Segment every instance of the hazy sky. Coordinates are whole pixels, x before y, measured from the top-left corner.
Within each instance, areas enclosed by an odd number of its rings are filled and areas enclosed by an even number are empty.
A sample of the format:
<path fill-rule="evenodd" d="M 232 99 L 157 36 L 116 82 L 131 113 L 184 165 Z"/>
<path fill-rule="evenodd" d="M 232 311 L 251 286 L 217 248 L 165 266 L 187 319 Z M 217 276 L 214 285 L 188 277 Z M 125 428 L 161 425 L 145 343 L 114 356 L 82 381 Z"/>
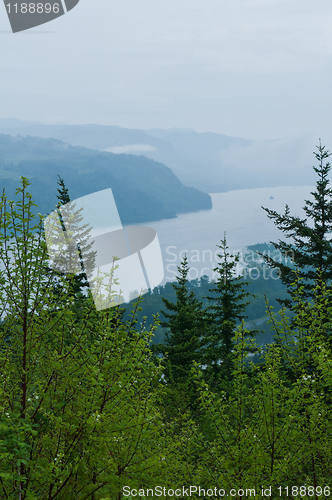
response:
<path fill-rule="evenodd" d="M 332 2 L 328 0 L 140 0 L 80 0 L 78 6 L 61 18 L 23 33 L 11 34 L 4 5 L 0 5 L 1 74 L 0 79 L 1 97 L 0 118 L 14 117 L 26 120 L 38 120 L 50 123 L 99 123 L 134 128 L 151 128 L 190 127 L 200 132 L 209 131 L 256 139 L 293 137 L 306 134 L 321 137 L 331 150 L 332 135 Z"/>

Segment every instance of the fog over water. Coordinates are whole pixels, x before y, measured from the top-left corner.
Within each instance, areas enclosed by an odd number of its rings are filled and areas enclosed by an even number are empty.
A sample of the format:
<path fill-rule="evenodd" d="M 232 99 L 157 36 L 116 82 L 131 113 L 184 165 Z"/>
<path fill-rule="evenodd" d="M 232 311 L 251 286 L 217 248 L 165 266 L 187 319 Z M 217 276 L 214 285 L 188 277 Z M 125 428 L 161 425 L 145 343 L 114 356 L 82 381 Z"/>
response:
<path fill-rule="evenodd" d="M 154 228 L 157 232 L 162 250 L 165 272 L 165 281 L 173 280 L 177 272 L 176 268 L 186 253 L 191 269 L 190 280 L 207 274 L 211 279 L 214 274 L 212 270 L 216 265 L 216 245 L 220 243 L 225 231 L 228 245 L 231 252 L 243 251 L 248 245 L 284 239 L 283 234 L 275 226 L 261 206 L 267 207 L 280 213 L 284 211 L 285 205 L 289 205 L 292 215 L 304 217 L 303 207 L 306 199 L 313 199 L 310 193 L 315 188 L 311 186 L 291 186 L 283 187 L 264 188 L 232 191 L 212 194 L 213 209 L 179 215 L 176 219 L 169 219 L 156 222 L 149 222 L 145 224 Z"/>

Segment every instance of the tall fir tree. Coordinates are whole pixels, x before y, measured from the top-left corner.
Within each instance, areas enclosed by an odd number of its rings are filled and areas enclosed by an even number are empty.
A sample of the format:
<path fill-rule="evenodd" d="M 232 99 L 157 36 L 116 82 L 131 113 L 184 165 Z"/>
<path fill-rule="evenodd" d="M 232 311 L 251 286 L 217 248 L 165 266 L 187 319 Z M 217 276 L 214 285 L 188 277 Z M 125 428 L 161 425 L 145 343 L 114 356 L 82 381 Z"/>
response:
<path fill-rule="evenodd" d="M 80 263 L 82 272 L 74 277 L 73 292 L 76 297 L 82 296 L 89 286 L 87 273 L 84 267 L 83 256 L 83 252 L 88 260 L 88 267 L 92 268 L 95 261 L 95 252 L 91 251 L 92 244 L 90 240 L 90 236 L 91 228 L 82 224 L 83 219 L 82 217 L 81 210 L 77 210 L 75 205 L 70 198 L 68 189 L 65 184 L 64 179 L 58 175 L 59 180 L 58 181 L 59 188 L 57 189 L 58 193 L 57 197 L 59 201 L 57 206 L 59 216 L 63 230 L 72 233 L 77 240 L 78 236 L 80 241 L 78 248 Z M 65 227 L 62 215 L 60 211 L 60 207 L 66 205 L 65 218 L 70 227 Z"/>
<path fill-rule="evenodd" d="M 59 185 L 59 188 L 57 188 L 58 193 L 57 197 L 59 201 L 60 205 L 64 205 L 70 202 L 69 191 L 64 182 L 64 180 L 59 174 L 58 176 L 58 180 L 57 184 Z"/>
<path fill-rule="evenodd" d="M 236 268 L 239 261 L 239 254 L 234 255 L 229 253 L 225 233 L 220 245 L 216 246 L 221 250 L 217 255 L 220 260 L 217 266 L 214 270 L 218 276 L 214 287 L 208 291 L 212 294 L 206 298 L 213 304 L 208 307 L 212 321 L 212 329 L 206 345 L 205 354 L 205 362 L 214 380 L 221 376 L 224 379 L 230 378 L 233 364 L 232 359 L 232 353 L 234 345 L 233 340 L 237 324 L 245 318 L 244 312 L 249 302 L 244 299 L 252 295 L 244 289 L 248 284 L 241 275 L 237 275 Z"/>
<path fill-rule="evenodd" d="M 176 303 L 173 303 L 163 297 L 162 300 L 166 307 L 167 311 L 161 311 L 165 319 L 161 324 L 167 329 L 163 346 L 159 346 L 163 353 L 168 355 L 165 362 L 165 377 L 167 381 L 178 383 L 182 383 L 187 381 L 192 366 L 194 362 L 201 363 L 203 354 L 202 347 L 203 340 L 209 327 L 206 312 L 202 309 L 202 304 L 197 298 L 194 292 L 188 290 L 188 279 L 189 267 L 186 255 L 178 268 L 177 282 L 172 284 L 176 294 Z"/>
<path fill-rule="evenodd" d="M 290 215 L 290 208 L 286 204 L 284 213 L 280 214 L 273 210 L 262 207 L 269 217 L 291 242 L 280 241 L 277 243 L 271 242 L 285 260 L 291 259 L 293 266 L 288 266 L 286 262 L 281 259 L 277 261 L 268 256 L 262 255 L 267 264 L 278 271 L 282 282 L 287 286 L 288 292 L 292 294 L 292 283 L 295 282 L 294 267 L 304 289 L 304 297 L 308 299 L 313 298 L 313 290 L 315 282 L 322 281 L 331 289 L 332 271 L 332 242 L 329 236 L 332 231 L 332 191 L 329 185 L 328 175 L 332 166 L 327 160 L 331 154 L 320 142 L 314 155 L 318 162 L 318 166 L 313 168 L 317 175 L 316 190 L 310 193 L 314 199 L 305 201 L 304 210 L 306 217 L 302 218 Z M 290 299 L 278 301 L 289 308 L 292 303 Z"/>

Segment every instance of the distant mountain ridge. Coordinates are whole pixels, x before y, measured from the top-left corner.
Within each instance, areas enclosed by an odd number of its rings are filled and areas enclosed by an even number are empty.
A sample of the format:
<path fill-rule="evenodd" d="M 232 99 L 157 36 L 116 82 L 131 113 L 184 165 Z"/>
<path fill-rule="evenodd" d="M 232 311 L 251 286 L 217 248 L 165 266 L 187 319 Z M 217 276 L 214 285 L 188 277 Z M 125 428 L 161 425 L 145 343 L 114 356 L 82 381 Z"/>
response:
<path fill-rule="evenodd" d="M 72 199 L 76 198 L 111 187 L 123 225 L 175 217 L 180 213 L 212 208 L 211 196 L 194 188 L 184 186 L 169 167 L 145 157 L 124 154 L 118 155 L 77 146 L 73 146 L 55 139 L 47 139 L 36 137 L 0 134 L 0 187 L 5 187 L 9 197 L 13 197 L 21 175 L 28 177 L 32 183 L 30 190 L 38 207 L 39 213 L 48 213 L 53 210 L 57 201 L 56 194 L 58 174 L 63 177 Z"/>
<path fill-rule="evenodd" d="M 0 120 L 0 132 L 12 135 L 17 134 L 53 138 L 78 146 L 121 154 L 122 153 L 141 155 L 167 165 L 183 184 L 211 193 L 242 189 L 294 185 L 311 185 L 315 182 L 312 170 L 312 152 L 319 139 L 314 137 L 304 136 L 295 138 L 270 140 L 251 140 L 212 132 L 198 133 L 191 129 L 172 128 L 167 130 L 161 129 L 142 130 L 138 129 L 128 129 L 117 126 L 95 125 L 50 125 L 34 122 L 24 122 L 13 119 Z"/>
<path fill-rule="evenodd" d="M 57 139 L 74 145 L 104 151 L 142 155 L 167 165 L 184 184 L 209 192 L 218 192 L 237 188 L 229 179 L 231 173 L 227 170 L 222 177 L 211 174 L 213 170 L 220 167 L 220 151 L 224 150 L 233 145 L 244 147 L 252 142 L 245 139 L 229 137 L 221 134 L 209 133 L 198 134 L 194 130 L 174 128 L 168 130 L 156 129 L 146 130 L 122 128 L 118 126 L 107 126 L 94 124 L 82 125 L 51 125 L 34 122 L 24 122 L 13 119 L 0 120 L 0 133 L 26 135 Z M 142 146 L 149 147 L 144 149 Z"/>

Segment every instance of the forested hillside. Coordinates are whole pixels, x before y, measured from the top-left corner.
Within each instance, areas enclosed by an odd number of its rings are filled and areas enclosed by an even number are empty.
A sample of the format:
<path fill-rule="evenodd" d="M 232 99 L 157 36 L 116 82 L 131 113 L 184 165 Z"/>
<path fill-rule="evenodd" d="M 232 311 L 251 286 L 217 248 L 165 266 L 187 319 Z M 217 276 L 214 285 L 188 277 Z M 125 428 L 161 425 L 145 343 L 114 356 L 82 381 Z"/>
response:
<path fill-rule="evenodd" d="M 68 145 L 60 141 L 33 137 L 11 136 L 1 134 L 0 139 L 0 182 L 2 188 L 6 188 L 9 195 L 13 196 L 20 176 L 27 176 L 32 182 L 32 193 L 41 213 L 47 213 L 53 210 L 57 201 L 55 188 L 59 175 L 64 179 L 73 199 L 111 187 L 123 225 L 175 217 L 179 213 L 212 208 L 211 196 L 196 189 L 184 186 L 168 167 L 142 156 L 116 155 Z"/>

